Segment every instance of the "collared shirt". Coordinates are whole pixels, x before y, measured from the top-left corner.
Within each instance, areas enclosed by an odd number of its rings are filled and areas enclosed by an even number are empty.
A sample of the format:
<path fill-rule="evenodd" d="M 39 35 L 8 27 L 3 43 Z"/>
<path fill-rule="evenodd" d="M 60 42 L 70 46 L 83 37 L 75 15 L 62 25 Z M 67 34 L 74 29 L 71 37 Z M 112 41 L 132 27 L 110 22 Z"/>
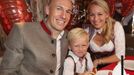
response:
<path fill-rule="evenodd" d="M 65 62 L 64 62 L 64 70 L 63 70 L 63 75 L 74 75 L 75 72 L 74 72 L 74 68 L 75 66 L 74 66 L 75 64 L 74 63 L 76 63 L 76 71 L 77 73 L 83 73 L 85 71 L 86 64 L 85 64 L 86 60 L 84 59 L 82 60 L 82 62 L 79 60 L 79 57 L 77 56 L 72 51 L 69 51 L 69 54 L 67 54 L 73 57 L 73 59 L 69 57 L 65 59 Z M 87 68 L 89 71 L 92 71 L 93 68 L 93 64 L 90 55 L 87 51 L 87 54 L 85 56 L 86 59 L 87 59 Z M 75 59 L 73 60 L 73 59 Z"/>
<path fill-rule="evenodd" d="M 61 60 L 61 40 L 60 40 L 62 37 L 64 33 L 64 31 L 62 31 L 59 35 L 56 40 L 56 52 L 57 60 L 57 64 L 56 68 L 55 75 L 59 75 L 59 70 L 61 66 L 61 62 L 60 64 Z"/>

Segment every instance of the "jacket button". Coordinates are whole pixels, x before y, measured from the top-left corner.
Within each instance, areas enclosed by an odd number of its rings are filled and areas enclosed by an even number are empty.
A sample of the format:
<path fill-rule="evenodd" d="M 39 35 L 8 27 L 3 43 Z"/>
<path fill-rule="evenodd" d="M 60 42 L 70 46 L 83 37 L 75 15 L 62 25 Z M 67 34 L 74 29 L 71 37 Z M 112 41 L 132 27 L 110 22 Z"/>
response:
<path fill-rule="evenodd" d="M 52 70 L 50 70 L 50 73 L 54 73 L 54 71 Z"/>
<path fill-rule="evenodd" d="M 53 53 L 52 56 L 55 57 L 57 55 Z"/>
<path fill-rule="evenodd" d="M 51 40 L 51 43 L 54 44 L 54 40 Z"/>

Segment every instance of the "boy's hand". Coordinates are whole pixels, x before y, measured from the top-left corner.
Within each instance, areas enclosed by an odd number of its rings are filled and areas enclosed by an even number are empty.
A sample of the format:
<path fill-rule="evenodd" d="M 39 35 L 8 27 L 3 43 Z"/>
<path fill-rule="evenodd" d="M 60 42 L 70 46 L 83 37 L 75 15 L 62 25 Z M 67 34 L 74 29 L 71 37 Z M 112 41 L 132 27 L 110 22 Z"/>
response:
<path fill-rule="evenodd" d="M 95 66 L 92 71 L 92 72 L 96 74 L 97 72 L 97 68 Z"/>

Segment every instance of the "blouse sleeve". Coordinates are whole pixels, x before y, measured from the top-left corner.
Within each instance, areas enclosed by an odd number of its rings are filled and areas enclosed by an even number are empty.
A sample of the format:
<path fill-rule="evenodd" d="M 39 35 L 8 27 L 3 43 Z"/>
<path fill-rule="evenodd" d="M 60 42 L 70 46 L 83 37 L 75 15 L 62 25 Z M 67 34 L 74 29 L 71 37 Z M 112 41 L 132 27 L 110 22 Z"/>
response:
<path fill-rule="evenodd" d="M 74 75 L 74 63 L 73 59 L 68 57 L 68 58 L 65 59 L 64 66 L 63 75 Z"/>
<path fill-rule="evenodd" d="M 114 39 L 115 49 L 115 53 L 118 58 L 121 59 L 121 55 L 125 56 L 125 35 L 124 30 L 122 26 L 119 22 L 116 22 L 114 28 Z"/>

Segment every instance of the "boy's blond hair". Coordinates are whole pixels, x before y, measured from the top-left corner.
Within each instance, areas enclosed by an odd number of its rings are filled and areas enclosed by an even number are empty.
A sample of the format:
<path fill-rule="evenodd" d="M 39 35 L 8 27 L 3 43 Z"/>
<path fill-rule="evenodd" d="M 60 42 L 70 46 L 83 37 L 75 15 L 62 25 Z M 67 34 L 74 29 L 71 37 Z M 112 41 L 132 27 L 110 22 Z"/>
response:
<path fill-rule="evenodd" d="M 80 28 L 74 28 L 70 30 L 67 37 L 69 42 L 69 43 L 77 38 L 79 39 L 84 38 L 88 39 L 87 40 L 88 43 L 89 41 L 89 35 L 84 29 Z"/>

